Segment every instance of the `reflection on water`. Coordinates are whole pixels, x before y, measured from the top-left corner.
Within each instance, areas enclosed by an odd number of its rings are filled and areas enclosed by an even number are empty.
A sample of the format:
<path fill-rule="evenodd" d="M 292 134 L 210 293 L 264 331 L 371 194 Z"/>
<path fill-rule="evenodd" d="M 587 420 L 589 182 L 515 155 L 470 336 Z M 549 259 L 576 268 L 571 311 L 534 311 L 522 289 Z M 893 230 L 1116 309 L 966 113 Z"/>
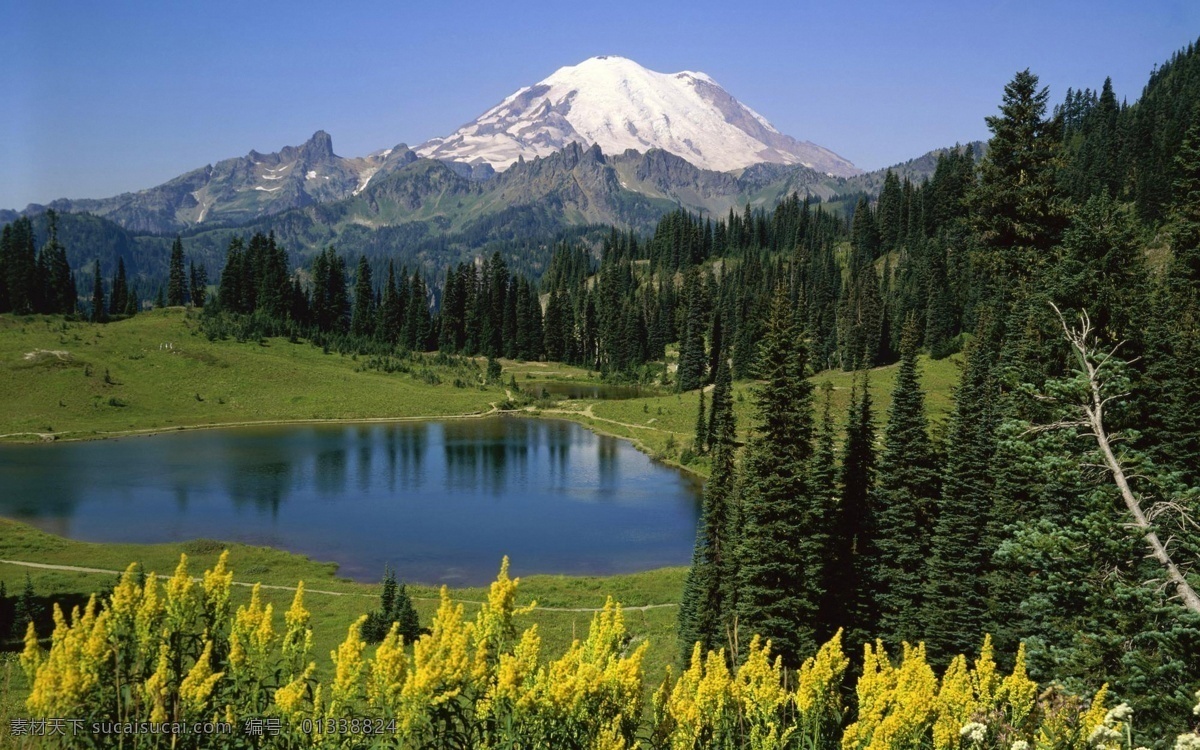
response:
<path fill-rule="evenodd" d="M 510 555 L 515 573 L 606 574 L 688 563 L 698 515 L 699 484 L 675 470 L 655 464 L 625 442 L 591 433 L 574 423 L 506 417 L 473 420 L 336 426 L 302 426 L 206 431 L 62 445 L 0 446 L 0 515 L 22 520 L 56 534 L 93 541 L 162 542 L 204 537 L 276 546 L 341 564 L 341 574 L 365 580 L 377 580 L 388 563 L 409 581 L 478 584 L 492 579 L 502 554 Z"/>

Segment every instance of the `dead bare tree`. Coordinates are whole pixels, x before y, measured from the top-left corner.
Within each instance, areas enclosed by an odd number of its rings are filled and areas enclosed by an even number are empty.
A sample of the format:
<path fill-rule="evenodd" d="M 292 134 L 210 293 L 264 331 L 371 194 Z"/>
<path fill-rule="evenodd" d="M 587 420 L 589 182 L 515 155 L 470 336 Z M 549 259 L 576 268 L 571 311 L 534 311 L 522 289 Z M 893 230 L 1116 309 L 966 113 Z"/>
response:
<path fill-rule="evenodd" d="M 1120 360 L 1115 358 L 1119 344 L 1105 353 L 1099 353 L 1093 342 L 1093 329 L 1086 311 L 1080 313 L 1080 327 L 1071 327 L 1057 306 L 1051 303 L 1079 366 L 1081 375 L 1087 379 L 1087 395 L 1085 401 L 1078 405 L 1078 418 L 1066 419 L 1037 429 L 1084 429 L 1094 437 L 1105 464 L 1134 520 L 1133 525 L 1143 536 L 1150 548 L 1151 554 L 1165 570 L 1167 580 L 1175 589 L 1184 606 L 1200 615 L 1200 598 L 1172 559 L 1166 546 L 1160 539 L 1137 496 L 1131 489 L 1125 470 L 1112 449 L 1112 440 L 1104 425 L 1104 410 L 1110 402 L 1128 395 L 1124 393 L 1104 395 L 1108 373 L 1105 368 Z"/>

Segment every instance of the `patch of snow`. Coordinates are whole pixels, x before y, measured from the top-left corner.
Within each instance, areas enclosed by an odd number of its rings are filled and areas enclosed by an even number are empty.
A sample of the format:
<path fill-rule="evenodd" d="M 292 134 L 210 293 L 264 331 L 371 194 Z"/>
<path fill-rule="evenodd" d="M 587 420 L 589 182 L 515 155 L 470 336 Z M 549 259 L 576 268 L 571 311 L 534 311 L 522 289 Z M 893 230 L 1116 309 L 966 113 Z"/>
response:
<path fill-rule="evenodd" d="M 547 156 L 574 142 L 589 146 L 597 143 L 606 154 L 619 154 L 630 148 L 641 153 L 655 147 L 682 157 L 699 167 L 719 171 L 739 169 L 766 160 L 789 164 L 821 163 L 820 170 L 852 175 L 858 171 L 852 164 L 825 149 L 781 135 L 762 115 L 731 97 L 707 74 L 691 71 L 669 74 L 651 71 L 624 57 L 595 57 L 576 65 L 562 68 L 532 87 L 523 87 L 448 137 L 433 139 L 414 149 L 419 156 L 474 163 L 485 162 L 502 171 L 519 160 Z"/>
<path fill-rule="evenodd" d="M 254 190 L 268 192 L 273 192 L 277 191 L 281 189 L 281 187 L 268 188 L 261 186 L 255 186 Z"/>
<path fill-rule="evenodd" d="M 357 195 L 365 189 L 371 179 L 378 171 L 379 167 L 371 167 L 363 170 L 359 176 L 359 184 L 352 192 L 353 195 Z"/>
<path fill-rule="evenodd" d="M 306 180 L 311 180 L 316 178 L 317 174 L 315 170 L 311 170 L 306 173 Z"/>
<path fill-rule="evenodd" d="M 262 178 L 266 180 L 280 180 L 285 178 L 282 176 L 272 175 L 263 175 Z"/>

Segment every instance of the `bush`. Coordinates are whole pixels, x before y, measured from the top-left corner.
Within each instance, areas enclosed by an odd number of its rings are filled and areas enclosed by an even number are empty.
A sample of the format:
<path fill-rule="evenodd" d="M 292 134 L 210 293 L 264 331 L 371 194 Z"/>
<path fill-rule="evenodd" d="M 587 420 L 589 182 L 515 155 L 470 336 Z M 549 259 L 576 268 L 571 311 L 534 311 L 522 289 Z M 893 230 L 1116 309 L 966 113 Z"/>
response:
<path fill-rule="evenodd" d="M 422 633 L 416 611 L 404 584 L 398 584 L 394 571 L 389 566 L 385 571 L 381 594 L 381 608 L 368 614 L 362 629 L 363 638 L 369 643 L 378 643 L 385 640 L 394 622 L 398 625 L 398 633 L 409 643 L 415 641 Z"/>

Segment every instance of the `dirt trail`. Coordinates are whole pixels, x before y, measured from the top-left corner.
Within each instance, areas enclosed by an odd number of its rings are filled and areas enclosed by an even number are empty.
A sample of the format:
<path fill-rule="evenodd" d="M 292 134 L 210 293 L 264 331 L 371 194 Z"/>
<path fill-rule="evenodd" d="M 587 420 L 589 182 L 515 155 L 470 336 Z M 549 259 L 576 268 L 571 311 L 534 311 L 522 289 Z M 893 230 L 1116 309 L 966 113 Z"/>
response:
<path fill-rule="evenodd" d="M 559 409 L 543 409 L 538 413 L 545 414 L 567 414 L 577 416 L 583 416 L 599 422 L 605 422 L 635 429 L 641 429 L 667 433 L 665 432 L 671 432 L 648 424 L 640 424 L 628 423 L 595 415 L 593 409 L 594 405 L 590 404 L 583 410 Z"/>
<path fill-rule="evenodd" d="M 159 427 L 112 431 L 93 431 L 87 432 L 76 430 L 59 433 L 19 432 L 0 434 L 0 439 L 30 435 L 35 435 L 46 441 L 52 440 L 71 441 L 127 436 L 148 435 L 185 431 L 247 427 L 301 424 L 347 424 L 476 419 L 501 413 L 497 403 L 489 402 L 490 409 L 483 411 L 441 415 L 424 415 L 389 417 L 304 418 L 295 418 L 165 426 Z M 83 437 L 66 437 L 81 433 Z"/>
<path fill-rule="evenodd" d="M 119 575 L 124 571 L 89 567 L 0 559 L 0 564 L 5 564 L 30 568 L 71 572 L 111 575 Z M 376 593 L 341 592 L 309 588 L 305 586 L 305 593 L 332 596 L 346 596 L 376 598 Z M 298 587 L 233 581 L 231 585 L 252 588 L 256 585 L 260 586 L 263 590 L 296 591 Z M 537 606 L 537 610 L 544 611 L 589 613 L 603 611 L 603 608 L 567 608 Z M 621 606 L 622 611 L 642 611 L 679 606 L 675 603 L 633 606 Z M 452 599 L 455 603 L 484 604 L 479 600 Z M 432 597 L 411 597 L 416 600 L 437 601 L 440 599 Z M 157 578 L 166 580 L 173 576 L 158 573 Z M 202 582 L 202 577 L 192 577 L 193 581 Z"/>

